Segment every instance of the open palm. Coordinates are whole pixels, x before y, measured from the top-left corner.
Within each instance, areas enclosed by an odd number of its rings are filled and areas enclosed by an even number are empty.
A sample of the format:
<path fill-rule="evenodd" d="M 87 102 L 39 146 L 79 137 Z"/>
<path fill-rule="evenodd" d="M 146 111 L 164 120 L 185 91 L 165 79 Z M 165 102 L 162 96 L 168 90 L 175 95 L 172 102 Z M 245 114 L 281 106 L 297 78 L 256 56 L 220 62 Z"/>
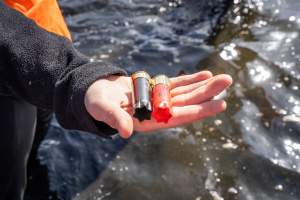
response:
<path fill-rule="evenodd" d="M 226 103 L 222 100 L 213 100 L 213 97 L 217 95 L 232 84 L 231 76 L 223 74 L 214 76 L 208 71 L 204 71 L 193 74 L 170 78 L 170 84 L 173 109 L 173 116 L 167 124 L 163 123 L 158 123 L 153 119 L 140 122 L 135 118 L 133 117 L 132 88 L 131 78 L 123 76 L 111 76 L 107 78 L 98 80 L 91 85 L 88 90 L 85 97 L 85 105 L 89 114 L 95 119 L 106 123 L 119 131 L 120 135 L 124 138 L 130 137 L 133 131 L 146 132 L 166 128 L 174 127 L 190 123 L 218 114 L 226 109 Z"/>

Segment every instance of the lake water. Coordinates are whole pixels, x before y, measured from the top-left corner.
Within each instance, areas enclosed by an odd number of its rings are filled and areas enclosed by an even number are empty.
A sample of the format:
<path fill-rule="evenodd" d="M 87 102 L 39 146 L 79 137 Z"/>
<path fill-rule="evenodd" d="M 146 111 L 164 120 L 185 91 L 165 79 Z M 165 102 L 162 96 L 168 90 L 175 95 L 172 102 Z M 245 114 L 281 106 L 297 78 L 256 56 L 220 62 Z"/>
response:
<path fill-rule="evenodd" d="M 34 170 L 30 174 L 27 199 L 43 199 L 120 200 L 233 200 L 300 200 L 300 81 L 300 0 L 217 0 L 211 1 L 193 0 L 61 0 L 60 2 L 73 36 L 75 46 L 82 52 L 90 56 L 92 60 L 105 60 L 118 64 L 129 72 L 144 69 L 153 74 L 164 73 L 172 77 L 182 72 L 190 73 L 202 70 L 210 70 L 214 73 L 228 73 L 234 78 L 234 85 L 222 96 L 229 102 L 227 111 L 213 118 L 184 127 L 160 131 L 147 135 L 137 134 L 129 140 L 116 139 L 111 141 L 97 137 L 91 134 L 62 130 L 54 120 L 46 137 L 42 142 L 37 153 L 39 165 L 32 166 Z"/>

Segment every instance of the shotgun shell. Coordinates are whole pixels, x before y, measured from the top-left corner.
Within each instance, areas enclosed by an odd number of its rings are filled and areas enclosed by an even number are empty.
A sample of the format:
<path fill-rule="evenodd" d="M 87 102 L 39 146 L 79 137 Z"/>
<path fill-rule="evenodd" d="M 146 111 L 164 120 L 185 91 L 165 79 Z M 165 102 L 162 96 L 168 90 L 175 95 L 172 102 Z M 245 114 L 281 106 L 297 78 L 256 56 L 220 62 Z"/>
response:
<path fill-rule="evenodd" d="M 153 103 L 152 105 L 153 109 L 152 115 L 156 120 L 157 122 L 161 122 L 168 123 L 169 120 L 172 116 L 172 108 L 170 90 L 170 82 L 167 76 L 163 75 L 158 75 L 153 78 L 153 80 L 152 99 Z"/>
<path fill-rule="evenodd" d="M 151 102 L 151 96 L 150 98 L 151 92 L 151 83 L 150 85 L 151 79 L 149 75 L 149 74 L 143 71 L 139 71 L 134 73 L 131 77 L 133 82 L 134 91 L 133 95 L 134 103 L 133 108 L 134 106 L 134 115 L 132 115 L 140 121 L 146 120 L 150 120 L 151 118 L 152 107 Z"/>

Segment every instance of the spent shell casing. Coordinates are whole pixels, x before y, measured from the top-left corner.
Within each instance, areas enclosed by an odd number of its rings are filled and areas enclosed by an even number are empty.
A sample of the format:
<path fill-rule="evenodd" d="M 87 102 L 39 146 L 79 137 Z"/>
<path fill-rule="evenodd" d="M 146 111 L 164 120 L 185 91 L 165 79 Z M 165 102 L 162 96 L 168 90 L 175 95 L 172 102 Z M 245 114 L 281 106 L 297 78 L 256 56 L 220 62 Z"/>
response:
<path fill-rule="evenodd" d="M 152 108 L 151 101 L 151 79 L 148 73 L 147 73 L 143 71 L 138 71 L 131 75 L 134 89 L 134 93 L 133 97 L 134 101 L 134 115 L 132 115 L 140 121 L 149 120 L 151 119 Z"/>
<path fill-rule="evenodd" d="M 152 115 L 154 119 L 156 119 L 157 122 L 161 122 L 168 123 L 169 119 L 172 117 L 173 113 L 170 91 L 170 82 L 168 77 L 164 75 L 158 75 L 153 78 L 152 99 L 153 103 L 152 106 L 153 110 Z"/>

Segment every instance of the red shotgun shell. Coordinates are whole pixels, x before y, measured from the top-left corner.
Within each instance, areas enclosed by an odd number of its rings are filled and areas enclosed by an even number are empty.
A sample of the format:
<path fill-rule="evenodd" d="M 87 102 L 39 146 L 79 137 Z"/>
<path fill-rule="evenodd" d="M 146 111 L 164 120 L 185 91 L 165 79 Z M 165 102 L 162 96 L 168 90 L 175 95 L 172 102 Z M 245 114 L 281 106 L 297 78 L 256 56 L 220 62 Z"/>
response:
<path fill-rule="evenodd" d="M 169 120 L 172 116 L 172 108 L 170 90 L 169 86 L 170 84 L 168 77 L 164 75 L 158 75 L 153 78 L 153 80 L 152 99 L 153 105 L 152 104 L 153 109 L 152 116 L 157 122 L 161 122 L 168 123 Z"/>

